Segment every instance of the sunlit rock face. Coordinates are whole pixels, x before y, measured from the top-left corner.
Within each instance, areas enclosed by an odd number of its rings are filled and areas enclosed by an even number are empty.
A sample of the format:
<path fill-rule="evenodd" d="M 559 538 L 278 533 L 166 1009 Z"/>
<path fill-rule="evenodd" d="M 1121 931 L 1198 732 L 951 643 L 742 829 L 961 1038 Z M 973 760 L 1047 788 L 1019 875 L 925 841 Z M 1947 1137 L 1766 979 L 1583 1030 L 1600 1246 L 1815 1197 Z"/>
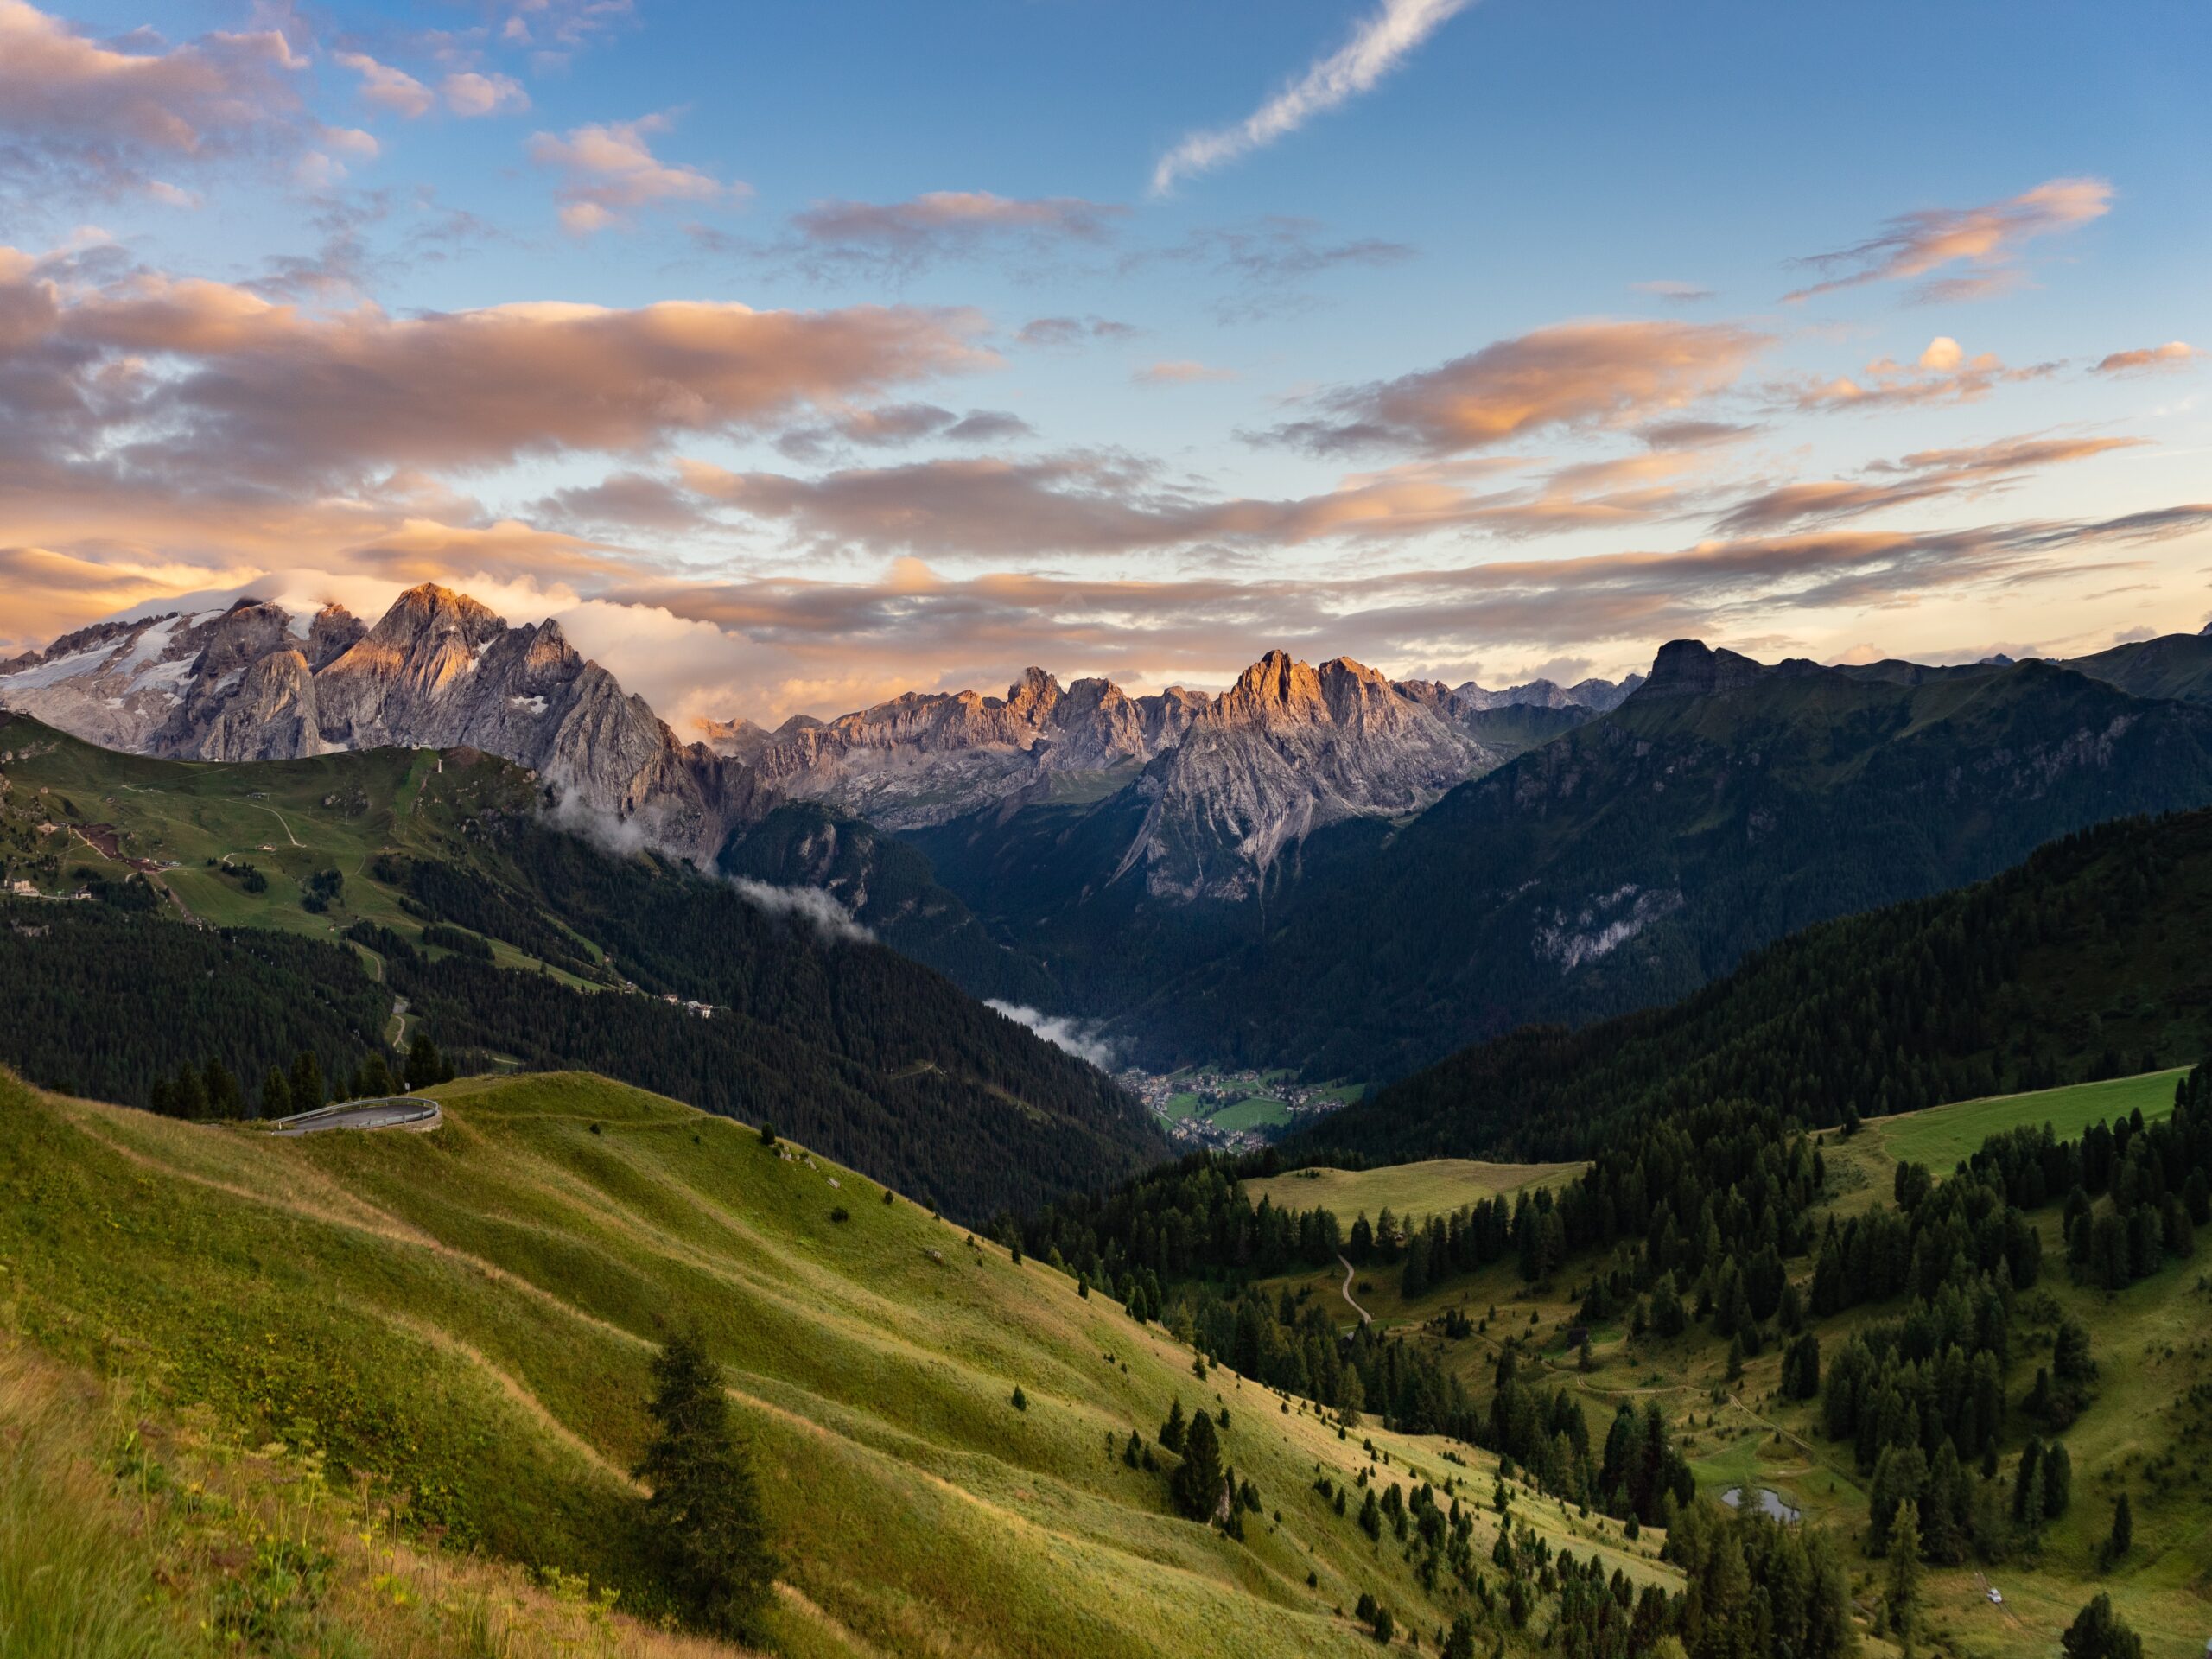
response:
<path fill-rule="evenodd" d="M 937 826 L 978 811 L 1041 803 L 1100 801 L 1131 791 L 1141 827 L 1120 861 L 1160 898 L 1238 899 L 1255 893 L 1287 852 L 1319 827 L 1350 816 L 1409 814 L 1505 758 L 1481 726 L 1489 711 L 1517 705 L 1597 710 L 1631 689 L 1594 681 L 1564 690 L 1541 681 L 1499 693 L 1431 682 L 1399 683 L 1344 658 L 1313 667 L 1274 651 L 1217 697 L 1179 687 L 1135 697 L 1103 677 L 1061 681 L 1033 666 L 1001 695 L 912 692 L 827 721 L 798 715 L 772 732 L 742 719 L 702 723 L 704 743 L 682 744 L 646 703 L 573 648 L 555 621 L 515 626 L 470 597 L 428 583 L 403 594 L 372 627 L 334 604 L 308 617 L 251 597 L 223 609 L 98 625 L 0 667 L 0 701 L 105 746 L 181 759 L 232 761 L 292 759 L 379 746 L 477 747 L 528 766 L 577 806 L 637 822 L 656 842 L 691 858 L 711 859 L 733 826 L 754 821 L 780 801 L 810 801 L 896 831 Z"/>

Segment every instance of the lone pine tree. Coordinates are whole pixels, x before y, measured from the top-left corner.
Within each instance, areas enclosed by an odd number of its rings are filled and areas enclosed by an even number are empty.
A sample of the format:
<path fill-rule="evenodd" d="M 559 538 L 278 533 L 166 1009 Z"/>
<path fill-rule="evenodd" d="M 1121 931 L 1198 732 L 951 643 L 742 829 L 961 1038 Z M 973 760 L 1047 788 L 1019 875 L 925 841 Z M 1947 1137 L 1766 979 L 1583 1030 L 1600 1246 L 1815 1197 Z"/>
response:
<path fill-rule="evenodd" d="M 1171 1495 L 1179 1511 L 1188 1518 L 1203 1522 L 1211 1519 L 1219 1503 L 1224 1479 L 1217 1437 L 1212 1420 L 1202 1410 L 1192 1416 L 1185 1440 L 1182 1459 L 1170 1480 Z"/>
<path fill-rule="evenodd" d="M 697 1331 L 687 1329 L 676 1334 L 652 1364 L 656 1390 L 648 1407 L 657 1433 L 636 1472 L 652 1491 L 645 1505 L 645 1524 L 670 1595 L 687 1623 L 702 1630 L 740 1638 L 753 1632 L 769 1599 L 778 1562 L 769 1543 L 751 1461 L 731 1422 L 721 1368 L 711 1359 Z"/>

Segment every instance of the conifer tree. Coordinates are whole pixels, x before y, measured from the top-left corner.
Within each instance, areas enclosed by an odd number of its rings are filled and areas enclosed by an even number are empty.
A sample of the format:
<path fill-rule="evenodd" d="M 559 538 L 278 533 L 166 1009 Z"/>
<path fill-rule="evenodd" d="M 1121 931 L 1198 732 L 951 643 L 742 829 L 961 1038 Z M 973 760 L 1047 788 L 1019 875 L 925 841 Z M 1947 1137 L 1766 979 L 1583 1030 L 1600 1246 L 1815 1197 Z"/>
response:
<path fill-rule="evenodd" d="M 2115 1561 L 2126 1554 L 2132 1548 L 2133 1532 L 2132 1507 L 2128 1496 L 2124 1490 L 2118 1496 L 2115 1502 L 2111 1531 L 2104 1548 L 2104 1554 L 2107 1562 Z"/>
<path fill-rule="evenodd" d="M 2100 1593 L 2077 1614 L 2076 1618 L 2061 1637 L 2060 1648 L 2066 1659 L 2141 1659 L 2143 1649 L 2141 1640 L 2113 1611 L 2108 1594 Z"/>
<path fill-rule="evenodd" d="M 1171 1496 L 1179 1511 L 1187 1518 L 1202 1522 L 1211 1521 L 1219 1503 L 1224 1478 L 1217 1437 L 1211 1419 L 1202 1410 L 1192 1416 L 1185 1441 L 1181 1462 L 1170 1478 Z"/>
<path fill-rule="evenodd" d="M 1160 1445 L 1168 1451 L 1180 1454 L 1184 1452 L 1186 1437 L 1186 1422 L 1180 1400 L 1179 1395 L 1172 1402 L 1170 1412 L 1157 1437 Z"/>
<path fill-rule="evenodd" d="M 770 1546 L 750 1458 L 732 1424 L 722 1376 L 696 1328 L 677 1332 L 652 1363 L 656 1391 L 648 1407 L 657 1433 L 636 1472 L 652 1491 L 645 1505 L 645 1525 L 669 1593 L 690 1624 L 718 1635 L 741 1638 L 753 1633 L 770 1598 L 778 1563 Z"/>
<path fill-rule="evenodd" d="M 318 1058 L 312 1050 L 302 1050 L 294 1060 L 289 1077 L 291 1109 L 295 1114 L 315 1110 L 326 1103 L 325 1084 Z"/>
<path fill-rule="evenodd" d="M 1909 1649 L 1916 1624 L 1920 1576 L 1920 1534 L 1916 1508 L 1910 1501 L 1901 1504 L 1891 1530 L 1888 1552 L 1887 1610 L 1891 1627 L 1905 1641 Z"/>
<path fill-rule="evenodd" d="M 450 1081 L 454 1073 L 427 1033 L 418 1033 L 410 1046 L 405 1064 L 405 1082 L 407 1089 L 411 1091 Z"/>
<path fill-rule="evenodd" d="M 291 1116 L 292 1109 L 289 1085 L 282 1069 L 271 1065 L 260 1086 L 258 1103 L 260 1116 L 264 1119 L 274 1119 Z"/>

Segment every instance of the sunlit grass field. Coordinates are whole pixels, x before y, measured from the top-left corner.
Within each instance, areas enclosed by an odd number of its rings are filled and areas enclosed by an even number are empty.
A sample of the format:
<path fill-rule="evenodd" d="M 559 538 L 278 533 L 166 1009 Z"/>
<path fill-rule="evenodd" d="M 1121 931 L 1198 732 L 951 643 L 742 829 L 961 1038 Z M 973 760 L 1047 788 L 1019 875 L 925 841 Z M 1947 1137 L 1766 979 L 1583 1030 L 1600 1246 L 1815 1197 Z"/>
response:
<path fill-rule="evenodd" d="M 1361 1171 L 1315 1169 L 1244 1182 L 1255 1205 L 1264 1196 L 1276 1206 L 1295 1210 L 1327 1209 L 1347 1228 L 1362 1211 L 1373 1219 L 1387 1206 L 1398 1217 L 1444 1214 L 1481 1198 L 1516 1193 L 1526 1188 L 1560 1184 L 1580 1171 L 1581 1164 L 1511 1165 L 1446 1158 Z"/>
<path fill-rule="evenodd" d="M 1368 1462 L 1362 1438 L 1224 1370 L 1198 1379 L 1189 1349 L 1038 1262 L 1021 1263 L 829 1161 L 658 1097 L 595 1077 L 556 1074 L 444 1086 L 445 1126 L 431 1135 L 335 1134 L 291 1141 L 49 1097 L 0 1080 L 0 1261 L 13 1329 L 61 1365 L 119 1377 L 168 1419 L 200 1416 L 245 1448 L 274 1442 L 394 1495 L 452 1548 L 639 1592 L 627 1471 L 644 1445 L 647 1359 L 674 1323 L 696 1319 L 729 1373 L 785 1559 L 775 1641 L 791 1653 L 1355 1655 L 1373 1646 L 1342 1611 L 1371 1590 L 1425 1630 L 1448 1621 L 1458 1591 L 1424 1594 L 1395 1548 L 1377 1548 L 1312 1490 L 1318 1471 L 1345 1480 Z M 1170 1514 L 1164 1474 L 1128 1469 L 1116 1452 L 1133 1427 L 1150 1440 L 1173 1398 L 1231 1413 L 1224 1452 L 1263 1499 L 1242 1544 Z M 1389 1478 L 1462 1476 L 1487 1496 L 1492 1465 L 1479 1452 L 1375 1432 Z M 1546 1505 L 1538 1516 L 1558 1546 L 1601 1550 L 1638 1579 L 1661 1578 L 1655 1535 L 1636 1545 Z M 1485 1509 L 1477 1521 L 1477 1553 L 1491 1547 Z"/>

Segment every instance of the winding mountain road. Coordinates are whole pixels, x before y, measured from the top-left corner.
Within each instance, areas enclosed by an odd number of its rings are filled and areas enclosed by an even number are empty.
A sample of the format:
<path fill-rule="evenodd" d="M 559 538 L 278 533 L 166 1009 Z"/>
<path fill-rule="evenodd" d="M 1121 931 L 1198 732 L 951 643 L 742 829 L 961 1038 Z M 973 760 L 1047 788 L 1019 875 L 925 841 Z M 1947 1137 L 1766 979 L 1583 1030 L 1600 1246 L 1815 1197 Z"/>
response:
<path fill-rule="evenodd" d="M 1358 1315 L 1363 1325 L 1373 1323 L 1371 1315 L 1354 1300 L 1351 1293 L 1355 1277 L 1355 1269 L 1345 1257 L 1339 1255 L 1339 1261 L 1346 1271 L 1342 1290 L 1343 1298 Z"/>

